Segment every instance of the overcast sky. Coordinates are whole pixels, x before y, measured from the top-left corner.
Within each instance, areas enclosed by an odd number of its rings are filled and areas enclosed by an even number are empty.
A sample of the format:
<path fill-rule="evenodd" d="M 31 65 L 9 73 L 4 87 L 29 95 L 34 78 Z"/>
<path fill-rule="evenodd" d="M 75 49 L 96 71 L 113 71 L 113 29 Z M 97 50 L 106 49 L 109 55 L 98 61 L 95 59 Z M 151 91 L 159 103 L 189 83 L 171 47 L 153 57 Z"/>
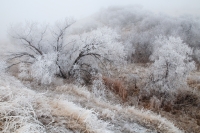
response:
<path fill-rule="evenodd" d="M 156 13 L 164 13 L 175 16 L 184 14 L 200 16 L 200 0 L 1 0 L 0 7 L 0 42 L 6 40 L 7 30 L 11 24 L 14 24 L 19 22 L 32 21 L 49 23 L 53 23 L 58 20 L 61 20 L 67 17 L 73 17 L 76 19 L 80 19 L 88 16 L 93 14 L 103 8 L 111 6 L 136 5 L 141 5 L 145 9 L 149 10 Z"/>

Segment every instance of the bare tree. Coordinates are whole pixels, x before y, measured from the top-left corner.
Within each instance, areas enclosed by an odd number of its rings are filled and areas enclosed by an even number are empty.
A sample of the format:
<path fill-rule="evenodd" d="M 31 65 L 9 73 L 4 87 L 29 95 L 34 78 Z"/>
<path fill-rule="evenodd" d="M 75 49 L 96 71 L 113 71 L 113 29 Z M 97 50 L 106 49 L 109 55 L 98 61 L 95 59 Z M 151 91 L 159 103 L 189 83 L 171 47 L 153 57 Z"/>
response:
<path fill-rule="evenodd" d="M 106 63 L 117 63 L 124 61 L 125 56 L 124 47 L 119 41 L 119 37 L 117 33 L 113 30 L 109 28 L 101 28 L 88 32 L 76 35 L 65 34 L 68 28 L 75 22 L 67 20 L 64 24 L 59 22 L 54 28 L 47 26 L 39 27 L 39 25 L 34 23 L 28 23 L 25 28 L 13 28 L 12 36 L 18 47 L 21 45 L 23 49 L 19 52 L 15 52 L 10 54 L 8 61 L 12 63 L 8 68 L 22 63 L 28 65 L 20 65 L 23 66 L 30 66 L 30 73 L 35 79 L 39 79 L 45 83 L 50 83 L 53 76 L 58 75 L 64 78 L 70 77 L 83 78 L 83 74 L 84 75 L 90 76 L 96 72 L 102 70 L 107 70 Z"/>
<path fill-rule="evenodd" d="M 8 60 L 11 64 L 8 68 L 13 67 L 11 66 L 17 65 L 21 63 L 30 64 L 28 65 L 34 64 L 37 60 L 38 62 L 38 57 L 40 57 L 44 58 L 45 54 L 54 53 L 56 53 L 56 58 L 55 62 L 57 66 L 59 71 L 59 75 L 64 78 L 66 78 L 65 74 L 64 74 L 60 64 L 59 62 L 60 58 L 59 57 L 62 52 L 63 48 L 63 39 L 65 35 L 67 29 L 75 22 L 74 20 L 66 19 L 64 23 L 57 24 L 54 29 L 48 26 L 49 25 L 42 26 L 36 23 L 27 23 L 24 25 L 15 25 L 17 26 L 11 28 L 10 34 L 16 45 L 21 46 L 23 50 L 16 52 L 10 54 Z"/>

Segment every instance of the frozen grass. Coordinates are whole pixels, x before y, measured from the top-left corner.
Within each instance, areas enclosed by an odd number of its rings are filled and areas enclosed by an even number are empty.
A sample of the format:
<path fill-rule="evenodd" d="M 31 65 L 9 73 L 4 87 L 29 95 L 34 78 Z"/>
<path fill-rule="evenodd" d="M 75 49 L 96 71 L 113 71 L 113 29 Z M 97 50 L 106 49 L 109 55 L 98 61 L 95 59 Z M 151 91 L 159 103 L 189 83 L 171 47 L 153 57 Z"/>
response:
<path fill-rule="evenodd" d="M 57 99 L 49 98 L 41 94 L 36 93 L 26 88 L 16 80 L 12 79 L 13 81 L 11 85 L 9 82 L 9 76 L 1 77 L 1 81 L 4 80 L 4 82 L 1 82 L 0 95 L 0 127 L 2 133 L 14 132 L 21 133 L 30 133 L 34 132 L 43 133 L 47 131 L 51 132 L 59 127 L 63 129 L 56 129 L 62 131 L 66 131 L 65 128 L 73 131 L 82 132 L 91 132 L 100 133 L 104 132 L 107 133 L 112 132 L 107 129 L 108 123 L 98 119 L 97 115 L 94 111 L 82 108 L 78 106 L 73 103 L 66 100 L 61 100 Z"/>
<path fill-rule="evenodd" d="M 141 110 L 134 107 L 129 106 L 125 106 L 118 104 L 114 104 L 115 100 L 112 93 L 106 95 L 111 95 L 104 98 L 107 98 L 105 100 L 95 96 L 95 94 L 90 92 L 87 87 L 81 87 L 71 84 L 60 86 L 53 90 L 47 92 L 43 94 L 36 92 L 27 88 L 17 80 L 13 77 L 8 76 L 4 75 L 0 79 L 0 132 L 5 133 L 11 132 L 22 133 L 43 133 L 47 132 L 49 133 L 82 132 L 95 133 L 126 132 L 151 133 L 155 132 L 178 133 L 182 131 L 175 127 L 173 123 L 162 117 L 152 112 L 145 110 Z"/>
<path fill-rule="evenodd" d="M 65 117 L 72 117 L 70 118 L 76 121 L 70 121 L 70 129 L 76 129 L 82 127 L 82 132 L 86 132 L 105 133 L 109 133 L 112 131 L 107 130 L 108 123 L 98 119 L 97 116 L 97 115 L 94 111 L 85 109 L 80 107 L 79 107 L 71 102 L 69 102 L 65 100 L 55 100 L 50 103 L 52 107 L 54 109 L 52 113 L 53 115 Z"/>
<path fill-rule="evenodd" d="M 106 77 L 104 77 L 102 78 L 104 83 L 107 88 L 113 91 L 120 96 L 123 100 L 124 101 L 128 100 L 127 99 L 127 92 L 126 88 L 120 80 L 117 80 Z"/>
<path fill-rule="evenodd" d="M 113 100 L 108 98 L 107 101 L 100 99 L 96 97 L 92 93 L 90 94 L 86 87 L 79 87 L 74 85 L 70 85 L 70 88 L 67 84 L 66 86 L 58 87 L 54 92 L 53 90 L 52 95 L 58 94 L 59 96 L 62 91 L 62 94 L 67 96 L 67 94 L 70 94 L 70 96 L 75 98 L 71 98 L 72 101 L 79 104 L 82 106 L 93 109 L 97 112 L 98 112 L 100 117 L 104 120 L 109 122 L 113 124 L 114 128 L 110 128 L 116 132 L 122 132 L 127 131 L 127 126 L 132 124 L 134 123 L 138 123 L 143 126 L 139 127 L 129 127 L 130 129 L 128 130 L 133 131 L 133 130 L 137 131 L 137 129 L 144 129 L 139 131 L 141 132 L 144 131 L 149 132 L 153 132 L 154 130 L 162 132 L 175 133 L 181 133 L 182 131 L 176 127 L 173 123 L 166 119 L 150 111 L 137 109 L 137 108 L 129 106 L 116 105 L 112 103 L 109 102 Z M 83 95 L 80 95 L 79 93 L 80 89 Z M 80 101 L 76 99 L 79 97 Z M 119 130 L 117 126 L 121 128 Z M 147 130 L 150 129 L 152 130 Z"/>
<path fill-rule="evenodd" d="M 35 111 L 33 107 L 32 102 L 34 101 L 34 97 L 32 97 L 36 94 L 32 91 L 25 88 L 20 88 L 23 86 L 18 82 L 16 81 L 11 84 L 9 84 L 8 80 L 7 82 L 5 81 L 9 78 L 7 76 L 1 76 L 1 81 L 3 77 L 5 82 L 0 82 L 1 87 L 0 88 L 0 121 L 1 125 L 0 128 L 2 133 L 16 132 L 17 133 L 30 133 L 41 132 L 45 132 L 45 129 L 43 125 L 38 119 Z M 15 79 L 11 78 L 10 78 L 13 82 L 14 80 Z"/>

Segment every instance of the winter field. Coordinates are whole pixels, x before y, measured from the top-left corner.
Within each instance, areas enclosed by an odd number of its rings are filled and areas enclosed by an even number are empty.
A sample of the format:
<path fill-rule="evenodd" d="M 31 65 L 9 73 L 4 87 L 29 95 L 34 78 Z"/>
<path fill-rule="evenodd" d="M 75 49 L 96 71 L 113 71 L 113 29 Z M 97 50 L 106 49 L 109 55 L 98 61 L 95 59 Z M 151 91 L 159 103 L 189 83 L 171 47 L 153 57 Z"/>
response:
<path fill-rule="evenodd" d="M 59 21 L 55 25 L 41 24 L 34 22 L 29 22 L 12 25 L 9 32 L 11 44 L 0 44 L 1 53 L 0 64 L 0 133 L 121 133 L 200 133 L 200 73 L 199 69 L 200 63 L 200 19 L 187 16 L 181 17 L 172 17 L 161 14 L 155 14 L 135 6 L 127 7 L 112 7 L 104 9 L 89 17 L 81 20 L 76 20 L 69 18 L 65 19 L 63 22 Z"/>

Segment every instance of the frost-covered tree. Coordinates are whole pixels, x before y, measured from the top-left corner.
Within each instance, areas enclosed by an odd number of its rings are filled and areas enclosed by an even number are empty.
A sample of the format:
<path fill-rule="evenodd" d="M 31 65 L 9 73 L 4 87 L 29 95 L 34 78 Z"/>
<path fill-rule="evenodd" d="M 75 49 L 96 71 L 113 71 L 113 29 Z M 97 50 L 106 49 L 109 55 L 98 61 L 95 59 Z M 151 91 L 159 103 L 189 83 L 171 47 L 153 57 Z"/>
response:
<path fill-rule="evenodd" d="M 49 54 L 45 54 L 42 56 L 35 57 L 38 59 L 31 65 L 31 70 L 30 68 L 31 74 L 33 78 L 38 80 L 42 82 L 40 83 L 47 84 L 51 83 L 55 75 L 59 73 L 58 71 L 59 69 L 56 63 L 57 55 L 58 54 L 50 53 Z"/>
<path fill-rule="evenodd" d="M 191 60 L 190 56 L 191 56 L 193 52 L 191 48 L 189 46 L 182 42 L 183 41 L 179 38 L 171 37 L 167 38 L 162 36 L 159 36 L 154 43 L 154 48 L 153 53 L 150 58 L 150 60 L 154 62 L 151 67 L 151 71 L 150 82 L 147 87 L 147 88 L 154 89 L 159 89 L 157 90 L 161 92 L 170 91 L 176 91 L 177 89 L 186 88 L 187 86 L 187 77 L 190 72 L 195 69 L 195 63 Z"/>
<path fill-rule="evenodd" d="M 150 61 L 149 58 L 152 53 L 152 47 L 153 43 L 158 35 L 168 36 L 166 37 L 173 36 L 180 37 L 183 41 L 183 42 L 187 44 L 194 49 L 199 48 L 200 40 L 200 23 L 199 18 L 195 18 L 191 16 L 174 17 L 168 16 L 164 14 L 155 14 L 140 7 L 136 6 L 127 6 L 123 7 L 117 6 L 119 7 L 110 7 L 102 10 L 94 16 L 94 20 L 97 22 L 110 27 L 117 29 L 121 37 L 122 42 L 127 43 L 128 54 L 128 58 L 127 58 L 129 62 L 142 63 L 147 63 Z M 197 57 L 194 54 L 193 59 Z M 91 22 L 91 20 L 88 21 Z"/>
<path fill-rule="evenodd" d="M 55 76 L 55 74 L 59 75 L 64 78 L 66 78 L 61 67 L 60 58 L 60 54 L 62 54 L 63 40 L 64 37 L 68 28 L 74 23 L 74 20 L 70 19 L 66 19 L 63 23 L 57 23 L 55 26 L 51 27 L 48 25 L 40 25 L 36 23 L 30 23 L 15 25 L 15 26 L 11 28 L 10 32 L 11 38 L 14 43 L 16 46 L 21 48 L 21 50 L 16 51 L 10 54 L 8 60 L 11 64 L 8 68 L 13 67 L 11 66 L 19 65 L 19 72 L 21 73 L 18 75 L 22 78 L 28 77 L 27 72 L 33 77 L 37 79 L 37 80 L 41 80 L 42 83 L 47 83 L 51 82 L 52 76 Z"/>
<path fill-rule="evenodd" d="M 67 30 L 73 23 L 75 21 L 69 21 L 69 20 L 64 23 L 60 23 L 53 27 L 45 26 L 40 26 L 34 23 L 28 23 L 25 28 L 18 26 L 15 30 L 13 28 L 12 37 L 17 46 L 21 46 L 21 51 L 16 52 L 12 53 L 8 59 L 11 63 L 10 67 L 17 65 L 24 68 L 19 69 L 22 77 L 23 75 L 28 76 L 24 73 L 27 72 L 34 78 L 41 81 L 43 83 L 50 83 L 55 75 L 59 75 L 63 78 L 74 77 L 78 78 L 82 81 L 83 77 L 88 77 L 97 72 L 103 71 L 107 69 L 106 63 L 118 63 L 123 61 L 125 56 L 124 47 L 119 41 L 119 35 L 113 30 L 109 28 L 101 28 L 88 32 L 76 35 L 71 35 Z M 28 70 L 23 66 L 27 66 Z"/>
<path fill-rule="evenodd" d="M 94 73 L 103 71 L 104 72 L 108 72 L 107 67 L 106 68 L 107 63 L 116 63 L 116 65 L 120 65 L 120 63 L 124 61 L 125 55 L 124 46 L 119 41 L 119 35 L 113 30 L 109 28 L 105 27 L 103 28 L 99 28 L 95 30 L 78 35 L 74 35 L 67 38 L 66 39 L 66 44 L 68 44 L 65 48 L 66 53 L 63 57 L 66 59 L 65 63 L 66 69 L 68 73 L 69 76 L 74 75 L 79 75 L 86 74 L 91 76 Z"/>
<path fill-rule="evenodd" d="M 42 59 L 44 63 L 45 61 L 46 63 L 46 55 L 47 55 L 51 54 L 55 56 L 54 64 L 56 64 L 56 70 L 58 69 L 57 74 L 64 78 L 66 78 L 61 67 L 60 60 L 60 54 L 62 54 L 63 46 L 63 39 L 67 30 L 74 22 L 75 21 L 71 19 L 67 19 L 62 23 L 57 23 L 55 26 L 51 27 L 47 25 L 40 25 L 36 23 L 26 23 L 24 26 L 23 24 L 17 25 L 11 28 L 10 33 L 12 39 L 17 46 L 21 47 L 21 50 L 16 52 L 12 53 L 8 59 L 12 63 L 10 67 L 17 65 L 22 63 L 27 64 L 30 66 L 36 62 L 40 62 L 41 60 L 38 61 L 38 59 Z M 37 69 L 46 71 L 45 69 L 39 68 Z"/>

